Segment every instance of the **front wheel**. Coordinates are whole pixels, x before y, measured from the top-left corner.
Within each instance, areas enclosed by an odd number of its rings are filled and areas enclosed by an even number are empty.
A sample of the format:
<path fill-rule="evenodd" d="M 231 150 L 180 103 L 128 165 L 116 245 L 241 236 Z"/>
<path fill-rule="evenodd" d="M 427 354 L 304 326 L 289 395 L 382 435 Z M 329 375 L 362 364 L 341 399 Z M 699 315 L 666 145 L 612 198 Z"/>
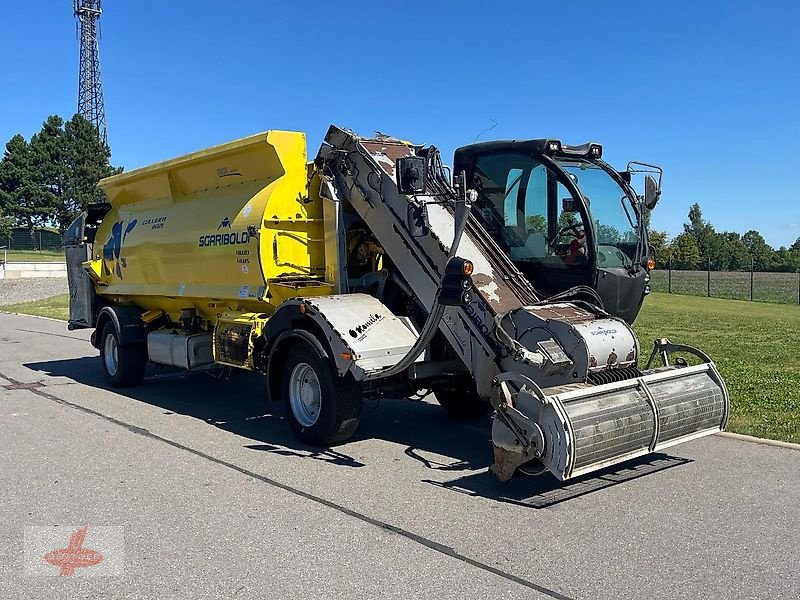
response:
<path fill-rule="evenodd" d="M 125 387 L 137 385 L 143 380 L 147 359 L 146 348 L 144 344 L 132 344 L 121 346 L 119 342 L 119 334 L 114 323 L 109 320 L 105 325 L 102 331 L 100 343 L 100 357 L 104 372 L 107 380 L 112 387 Z"/>
<path fill-rule="evenodd" d="M 359 424 L 362 401 L 361 388 L 351 375 L 341 377 L 334 373 L 328 361 L 310 344 L 300 341 L 290 349 L 283 367 L 281 383 L 281 394 L 286 416 L 296 436 L 304 442 L 314 445 L 329 445 L 342 442 L 351 437 Z"/>

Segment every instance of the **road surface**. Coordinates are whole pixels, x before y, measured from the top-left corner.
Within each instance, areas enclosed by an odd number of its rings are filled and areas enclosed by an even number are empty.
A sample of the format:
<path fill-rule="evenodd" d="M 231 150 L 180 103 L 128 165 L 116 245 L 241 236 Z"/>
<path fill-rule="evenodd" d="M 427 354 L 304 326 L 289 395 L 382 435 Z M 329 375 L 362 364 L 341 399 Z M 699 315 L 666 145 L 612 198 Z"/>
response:
<path fill-rule="evenodd" d="M 0 520 L 4 561 L 0 562 L 0 598 L 543 598 L 795 598 L 800 596 L 800 451 L 713 436 L 563 486 L 548 476 L 498 483 L 489 474 L 489 420 L 454 422 L 432 401 L 388 400 L 367 407 L 354 440 L 330 450 L 315 450 L 294 440 L 278 406 L 265 405 L 262 378 L 241 372 L 219 380 L 203 373 L 190 376 L 154 372 L 140 388 L 112 392 L 103 381 L 96 352 L 88 343 L 87 331 L 68 332 L 62 322 L 0 314 Z M 111 577 L 90 576 L 92 567 L 77 569 L 74 577 L 26 576 L 24 537 L 31 527 L 49 525 L 99 527 L 117 527 L 124 538 L 124 573 Z"/>

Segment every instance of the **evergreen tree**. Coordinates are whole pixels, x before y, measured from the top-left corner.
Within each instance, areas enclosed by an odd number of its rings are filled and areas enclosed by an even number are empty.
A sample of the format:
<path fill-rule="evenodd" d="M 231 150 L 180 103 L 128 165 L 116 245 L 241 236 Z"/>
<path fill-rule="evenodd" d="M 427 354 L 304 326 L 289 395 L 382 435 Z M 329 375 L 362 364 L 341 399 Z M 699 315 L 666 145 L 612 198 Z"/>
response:
<path fill-rule="evenodd" d="M 62 232 L 80 212 L 84 211 L 89 203 L 104 201 L 104 196 L 97 186 L 98 180 L 121 172 L 122 168 L 115 168 L 110 165 L 110 148 L 100 139 L 94 126 L 82 116 L 76 114 L 64 127 L 65 148 L 64 167 L 67 174 L 67 184 L 63 201 L 56 216 L 59 228 Z"/>
<path fill-rule="evenodd" d="M 34 228 L 54 224 L 63 232 L 76 216 L 85 209 L 88 203 L 102 201 L 104 197 L 97 186 L 98 180 L 122 171 L 109 166 L 110 149 L 99 137 L 96 130 L 89 121 L 78 115 L 65 123 L 61 117 L 53 115 L 44 122 L 40 131 L 34 135 L 28 144 L 20 134 L 8 142 L 5 155 L 0 164 L 0 209 L 13 218 L 14 225 L 28 227 L 35 245 Z"/>
<path fill-rule="evenodd" d="M 64 196 L 68 179 L 64 161 L 66 152 L 66 142 L 63 129 L 63 119 L 56 115 L 51 115 L 43 124 L 41 130 L 32 137 L 30 143 L 34 179 L 41 199 L 41 205 L 49 207 L 47 221 L 51 224 L 57 220 L 57 216 L 64 202 Z"/>
<path fill-rule="evenodd" d="M 33 247 L 37 248 L 35 232 L 35 228 L 46 224 L 53 210 L 53 206 L 47 195 L 42 193 L 35 168 L 36 162 L 31 147 L 22 136 L 17 134 L 7 143 L 3 158 L 0 162 L 0 208 L 12 217 L 15 225 L 25 227 L 30 231 Z"/>
<path fill-rule="evenodd" d="M 10 217 L 4 215 L 1 207 L 0 210 L 0 242 L 4 242 L 10 234 L 13 223 L 13 219 Z M 6 244 L 0 244 L 1 246 Z"/>

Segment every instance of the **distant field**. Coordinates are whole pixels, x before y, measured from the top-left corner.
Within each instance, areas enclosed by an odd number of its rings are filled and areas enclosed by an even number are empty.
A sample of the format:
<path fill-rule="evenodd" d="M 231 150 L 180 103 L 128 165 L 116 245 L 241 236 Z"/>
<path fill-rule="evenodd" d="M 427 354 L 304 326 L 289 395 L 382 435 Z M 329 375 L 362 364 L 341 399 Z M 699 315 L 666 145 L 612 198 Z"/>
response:
<path fill-rule="evenodd" d="M 63 251 L 7 251 L 7 260 L 10 262 L 65 262 L 65 256 Z M 0 260 L 4 258 L 3 250 L 0 250 Z"/>
<path fill-rule="evenodd" d="M 62 294 L 45 299 L 0 306 L 0 312 L 7 312 L 24 314 L 47 317 L 66 321 L 69 316 L 69 294 Z"/>
<path fill-rule="evenodd" d="M 783 305 L 654 293 L 646 299 L 642 312 L 634 327 L 642 345 L 642 354 L 648 353 L 656 337 L 668 337 L 671 341 L 693 345 L 707 352 L 717 364 L 725 380 L 732 398 L 732 410 L 728 430 L 746 434 L 793 442 L 800 442 L 800 307 Z"/>
<path fill-rule="evenodd" d="M 732 398 L 732 407 L 729 430 L 750 435 L 800 443 L 800 307 L 781 304 L 754 303 L 732 300 L 653 293 L 646 299 L 642 312 L 634 326 L 646 360 L 655 338 L 666 337 L 674 342 L 694 345 L 709 354 L 717 364 L 725 380 Z M 37 315 L 66 320 L 68 316 L 68 295 L 64 294 L 43 300 L 0 307 L 0 311 Z"/>
<path fill-rule="evenodd" d="M 800 291 L 800 273 L 755 273 L 753 283 L 754 301 L 798 304 Z M 750 272 L 719 272 L 711 271 L 711 296 L 719 298 L 750 300 Z M 672 270 L 672 293 L 678 294 L 707 296 L 708 275 L 707 271 L 682 271 Z M 668 270 L 657 269 L 651 273 L 651 286 L 655 292 L 668 292 Z"/>

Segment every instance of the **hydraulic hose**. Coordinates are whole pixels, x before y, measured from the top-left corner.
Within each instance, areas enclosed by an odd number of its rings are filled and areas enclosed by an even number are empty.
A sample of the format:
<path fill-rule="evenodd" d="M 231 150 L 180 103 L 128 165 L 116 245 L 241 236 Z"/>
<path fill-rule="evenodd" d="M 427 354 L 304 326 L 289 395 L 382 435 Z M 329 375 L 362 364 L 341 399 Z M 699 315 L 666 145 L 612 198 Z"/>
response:
<path fill-rule="evenodd" d="M 405 355 L 394 365 L 378 372 L 368 374 L 364 377 L 364 381 L 369 381 L 386 378 L 397 374 L 408 368 L 430 344 L 437 331 L 444 312 L 445 306 L 440 303 L 440 296 L 442 288 L 442 282 L 440 281 L 433 303 L 417 340 Z M 447 261 L 455 257 L 469 214 L 470 206 L 466 199 L 461 199 L 456 201 L 454 240 L 449 251 Z"/>

